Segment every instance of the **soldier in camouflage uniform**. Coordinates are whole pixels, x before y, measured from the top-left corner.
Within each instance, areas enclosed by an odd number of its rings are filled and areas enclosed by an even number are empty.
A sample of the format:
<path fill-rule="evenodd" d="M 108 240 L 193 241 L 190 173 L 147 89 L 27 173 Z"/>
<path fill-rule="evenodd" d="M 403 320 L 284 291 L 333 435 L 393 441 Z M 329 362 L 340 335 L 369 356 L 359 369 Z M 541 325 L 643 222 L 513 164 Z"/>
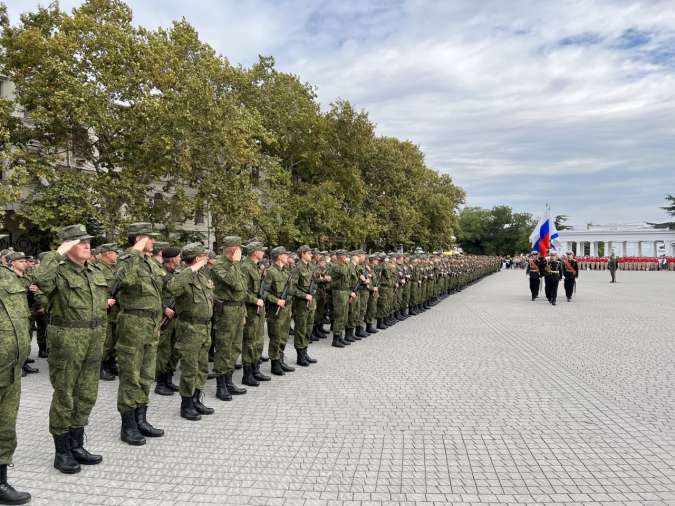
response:
<path fill-rule="evenodd" d="M 80 464 L 91 465 L 101 463 L 101 455 L 93 455 L 84 448 L 84 428 L 88 423 L 89 416 L 97 398 L 100 364 L 107 323 L 107 308 L 115 302 L 108 297 L 108 285 L 101 271 L 88 263 L 90 256 L 90 236 L 83 225 L 78 224 L 62 228 L 57 235 L 62 242 L 57 251 L 47 254 L 34 274 L 34 281 L 49 299 L 50 321 L 48 328 L 50 381 L 54 389 L 49 416 L 49 429 L 55 444 L 54 467 L 63 473 L 70 474 L 80 472 Z"/>
<path fill-rule="evenodd" d="M 247 313 L 243 336 L 242 353 L 243 375 L 242 384 L 255 387 L 259 386 L 259 382 L 270 381 L 271 378 L 260 371 L 261 356 L 264 344 L 265 312 L 264 300 L 266 289 L 266 268 L 261 266 L 261 262 L 267 249 L 260 242 L 252 241 L 245 246 L 247 258 L 241 261 L 241 268 L 246 277 L 246 309 Z"/>
<path fill-rule="evenodd" d="M 100 379 L 107 381 L 113 381 L 118 372 L 115 355 L 116 333 L 116 324 L 119 311 L 119 306 L 116 303 L 108 308 L 108 317 L 107 322 L 106 337 L 103 348 L 102 359 L 100 369 Z M 95 265 L 102 273 L 108 285 L 109 297 L 113 299 L 111 291 L 114 283 L 116 267 L 118 257 L 117 246 L 113 243 L 107 243 L 97 247 L 97 261 Z"/>
<path fill-rule="evenodd" d="M 329 271 L 331 279 L 330 287 L 332 298 L 333 338 L 332 346 L 341 348 L 352 343 L 350 341 L 343 340 L 343 334 L 347 322 L 349 307 L 349 299 L 356 296 L 352 291 L 352 273 L 351 268 L 348 262 L 348 255 L 347 251 L 341 249 L 336 251 L 336 257 L 335 262 L 331 262 Z"/>
<path fill-rule="evenodd" d="M 284 351 L 288 339 L 291 319 L 291 302 L 294 292 L 293 286 L 295 273 L 289 272 L 286 266 L 288 261 L 288 251 L 283 247 L 276 247 L 271 250 L 270 256 L 273 262 L 267 274 L 267 280 L 269 289 L 265 297 L 267 305 L 266 311 L 268 332 L 270 341 L 268 352 L 271 363 L 271 373 L 282 376 L 287 372 L 293 372 L 295 369 L 284 362 Z"/>
<path fill-rule="evenodd" d="M 377 312 L 377 329 L 384 330 L 393 324 L 390 320 L 394 286 L 396 281 L 391 262 L 391 258 L 383 252 L 379 257 L 380 261 L 379 289 L 379 296 Z"/>
<path fill-rule="evenodd" d="M 236 360 L 241 353 L 242 348 L 244 325 L 246 317 L 245 299 L 246 295 L 246 278 L 241 269 L 240 263 L 242 250 L 242 242 L 239 236 L 228 236 L 223 239 L 223 254 L 211 269 L 212 278 L 215 286 L 214 290 L 215 304 L 215 353 L 213 371 L 216 375 L 217 385 L 216 397 L 221 400 L 226 401 L 232 400 L 232 395 L 246 394 L 246 389 L 237 386 L 232 380 Z"/>
<path fill-rule="evenodd" d="M 156 382 L 155 393 L 165 396 L 172 396 L 179 389 L 171 380 L 178 364 L 179 356 L 175 346 L 178 337 L 175 317 L 175 302 L 173 297 L 167 290 L 168 283 L 180 270 L 181 258 L 180 249 L 167 247 L 161 251 L 162 263 L 161 267 L 165 275 L 162 280 L 162 287 L 163 323 L 160 327 L 160 336 L 157 350 L 156 371 Z"/>
<path fill-rule="evenodd" d="M 180 380 L 181 407 L 180 412 L 181 417 L 194 421 L 201 419 L 201 415 L 211 415 L 215 411 L 202 403 L 202 394 L 208 374 L 208 350 L 210 346 L 210 328 L 213 311 L 213 282 L 207 267 L 208 257 L 206 249 L 200 243 L 193 243 L 185 246 L 181 252 L 181 256 L 188 267 L 172 276 L 167 285 L 167 293 L 173 297 L 175 302 L 177 342 L 175 346 L 180 358 L 181 375 Z"/>
<path fill-rule="evenodd" d="M 308 245 L 302 245 L 297 251 L 299 258 L 296 269 L 293 291 L 292 314 L 295 332 L 294 341 L 297 357 L 297 365 L 305 367 L 317 361 L 310 357 L 307 350 L 309 345 L 315 307 L 314 294 L 316 290 L 316 282 L 314 278 L 314 268 L 311 263 L 312 251 Z"/>
<path fill-rule="evenodd" d="M 38 305 L 35 296 L 39 290 L 33 283 L 27 272 L 29 265 L 29 258 L 22 252 L 13 251 L 7 255 L 7 262 L 10 269 L 18 279 L 20 283 L 24 286 L 31 315 L 28 322 L 29 336 L 31 336 L 35 325 L 35 318 Z M 27 357 L 22 367 L 22 376 L 26 376 L 29 374 L 38 373 L 40 370 L 29 365 L 35 361 Z"/>
<path fill-rule="evenodd" d="M 327 317 L 329 306 L 328 302 L 329 294 L 329 286 L 331 279 L 328 270 L 330 259 L 327 251 L 321 251 L 316 257 L 316 268 L 315 275 L 317 279 L 317 291 L 315 296 L 316 302 L 316 309 L 314 317 L 314 325 L 311 339 L 316 341 L 327 338 L 328 334 L 324 331 L 323 326 L 324 319 Z"/>
<path fill-rule="evenodd" d="M 13 455 L 17 445 L 16 434 L 16 422 L 21 392 L 21 368 L 29 352 L 31 339 L 28 330 L 29 311 L 25 289 L 16 277 L 4 267 L 0 271 L 0 504 L 24 504 L 30 501 L 31 497 L 29 493 L 16 491 L 7 481 L 7 469 L 12 463 Z M 7 235 L 0 235 L 0 239 L 8 237 Z"/>
<path fill-rule="evenodd" d="M 379 259 L 376 254 L 368 255 L 368 262 L 367 266 L 370 282 L 368 286 L 369 295 L 366 307 L 364 320 L 366 324 L 365 331 L 369 334 L 376 334 L 378 331 L 375 325 L 377 314 L 377 305 L 379 297 L 379 268 L 378 270 Z"/>
<path fill-rule="evenodd" d="M 146 437 L 162 437 L 165 431 L 155 427 L 147 421 L 147 410 L 149 402 L 149 394 L 156 372 L 156 357 L 162 313 L 161 291 L 163 272 L 155 260 L 151 258 L 155 236 L 159 235 L 154 232 L 151 223 L 133 223 L 128 226 L 127 232 L 129 248 L 125 254 L 120 257 L 116 274 L 114 292 L 120 306 L 120 313 L 118 317 L 118 340 L 116 346 L 116 351 L 120 372 L 117 407 L 122 419 L 121 439 L 128 444 L 137 446 L 146 444 Z"/>

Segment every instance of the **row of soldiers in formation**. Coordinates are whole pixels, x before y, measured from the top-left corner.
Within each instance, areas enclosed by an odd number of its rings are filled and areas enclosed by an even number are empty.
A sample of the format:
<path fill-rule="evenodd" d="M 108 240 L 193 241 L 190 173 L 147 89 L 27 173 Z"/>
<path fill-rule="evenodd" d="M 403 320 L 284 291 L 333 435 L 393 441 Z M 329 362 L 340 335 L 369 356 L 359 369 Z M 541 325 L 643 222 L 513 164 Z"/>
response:
<path fill-rule="evenodd" d="M 567 302 L 571 302 L 573 296 L 576 290 L 576 284 L 579 274 L 579 265 L 574 256 L 573 252 L 569 251 L 560 258 L 556 251 L 551 251 L 548 256 L 533 250 L 529 255 L 526 270 L 526 274 L 529 278 L 529 283 L 531 295 L 531 300 L 534 301 L 538 298 L 541 288 L 541 279 L 544 278 L 544 291 L 549 304 L 556 306 L 559 283 L 562 278 L 564 281 L 564 286 Z"/>
<path fill-rule="evenodd" d="M 327 337 L 323 322 L 331 321 L 333 347 L 342 348 L 427 309 L 452 292 L 500 269 L 498 257 L 445 257 L 441 255 L 367 254 L 363 251 L 319 252 L 303 245 L 293 254 L 280 245 L 270 250 L 268 263 L 265 259 L 267 249 L 255 239 L 244 244 L 238 236 L 224 237 L 221 254 L 217 258 L 197 242 L 178 249 L 155 243 L 156 234 L 150 223 L 135 223 L 128 226 L 128 248 L 121 253 L 115 244 L 104 244 L 91 253 L 90 236 L 83 225 L 68 226 L 59 231 L 60 247 L 43 255 L 33 268 L 23 253 L 13 252 L 6 257 L 10 264 L 0 268 L 0 504 L 22 504 L 30 500 L 29 493 L 16 491 L 7 481 L 7 469 L 16 447 L 15 427 L 21 391 L 21 372 L 29 353 L 33 326 L 38 326 L 39 352 L 48 359 L 53 394 L 49 415 L 49 429 L 55 444 L 54 467 L 66 474 L 79 473 L 81 465 L 99 464 L 103 458 L 84 449 L 84 430 L 97 397 L 99 379 L 119 379 L 117 405 L 121 418 L 121 441 L 134 446 L 146 444 L 146 439 L 165 435 L 147 419 L 150 388 L 155 380 L 157 394 L 170 395 L 177 390 L 181 395 L 180 417 L 195 421 L 215 411 L 204 404 L 203 393 L 209 373 L 209 349 L 213 350 L 212 374 L 216 379 L 216 397 L 225 402 L 246 391 L 232 381 L 236 362 L 241 355 L 244 385 L 257 386 L 272 379 L 260 370 L 265 326 L 269 339 L 268 353 L 273 375 L 283 375 L 294 370 L 283 357 L 293 320 L 294 343 L 300 367 L 318 362 L 307 353 L 311 341 Z M 181 373 L 178 387 L 171 380 L 179 364 Z"/>

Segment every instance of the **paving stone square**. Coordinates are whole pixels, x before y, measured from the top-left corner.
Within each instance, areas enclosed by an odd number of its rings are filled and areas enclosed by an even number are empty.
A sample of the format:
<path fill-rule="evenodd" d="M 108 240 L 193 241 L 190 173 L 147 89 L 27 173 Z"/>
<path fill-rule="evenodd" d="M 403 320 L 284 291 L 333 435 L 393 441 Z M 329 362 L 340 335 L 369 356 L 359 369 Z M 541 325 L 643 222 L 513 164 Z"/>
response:
<path fill-rule="evenodd" d="M 311 353 L 320 363 L 277 378 L 227 403 L 215 400 L 215 382 L 209 381 L 206 403 L 217 410 L 197 423 L 179 418 L 180 397 L 152 396 L 148 419 L 166 430 L 165 438 L 150 439 L 144 447 L 131 447 L 119 441 L 119 419 L 116 409 L 117 382 L 101 382 L 88 434 L 87 447 L 104 455 L 104 462 L 69 477 L 52 468 L 53 448 L 47 422 L 51 391 L 46 360 L 35 361 L 41 373 L 25 378 L 18 424 L 19 443 L 9 481 L 32 493 L 35 505 L 132 505 L 207 504 L 303 506 L 421 504 L 675 504 L 675 273 L 658 272 L 619 272 L 619 284 L 609 284 L 609 273 L 581 271 L 576 298 L 569 304 L 561 296 L 555 308 L 542 299 L 531 303 L 524 270 L 497 273 L 449 297 L 430 310 L 342 350 L 331 348 L 329 339 L 312 345 Z M 291 341 L 286 355 L 294 357 Z"/>

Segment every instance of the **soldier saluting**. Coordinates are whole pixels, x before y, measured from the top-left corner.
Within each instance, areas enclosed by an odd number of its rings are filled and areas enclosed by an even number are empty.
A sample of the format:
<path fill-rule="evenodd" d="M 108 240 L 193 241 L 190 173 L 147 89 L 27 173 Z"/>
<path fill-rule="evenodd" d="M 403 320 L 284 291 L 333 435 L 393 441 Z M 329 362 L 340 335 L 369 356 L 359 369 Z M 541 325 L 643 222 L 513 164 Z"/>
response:
<path fill-rule="evenodd" d="M 156 372 L 156 356 L 162 313 L 162 271 L 158 263 L 152 258 L 154 238 L 158 236 L 150 223 L 131 223 L 127 231 L 129 249 L 126 254 L 121 256 L 112 293 L 116 295 L 121 310 L 117 323 L 118 337 L 116 350 L 120 373 L 117 406 L 122 419 L 121 440 L 133 446 L 145 445 L 146 441 L 145 437 L 160 437 L 164 435 L 164 430 L 153 427 L 147 420 L 147 411 L 149 400 L 149 394 Z"/>
<path fill-rule="evenodd" d="M 47 333 L 50 352 L 48 359 L 51 383 L 54 389 L 49 416 L 49 429 L 55 444 L 54 467 L 63 473 L 70 474 L 80 472 L 80 464 L 91 465 L 101 463 L 101 455 L 93 455 L 84 448 L 84 429 L 97 398 L 102 347 L 106 337 L 107 319 L 107 308 L 116 302 L 108 296 L 108 284 L 102 272 L 88 262 L 90 255 L 90 240 L 94 236 L 88 235 L 84 224 L 65 226 L 57 235 L 62 242 L 57 251 L 48 253 L 34 273 L 34 281 L 49 299 L 50 317 Z"/>

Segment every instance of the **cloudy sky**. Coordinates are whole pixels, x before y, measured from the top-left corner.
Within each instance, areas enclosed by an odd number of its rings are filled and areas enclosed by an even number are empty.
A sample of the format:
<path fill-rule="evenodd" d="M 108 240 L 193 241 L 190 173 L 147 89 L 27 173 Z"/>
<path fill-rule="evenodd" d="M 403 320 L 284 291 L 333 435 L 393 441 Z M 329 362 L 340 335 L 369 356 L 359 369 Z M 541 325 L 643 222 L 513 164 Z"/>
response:
<path fill-rule="evenodd" d="M 519 210 L 540 214 L 547 201 L 555 214 L 568 214 L 572 224 L 634 223 L 668 219 L 660 209 L 666 193 L 675 193 L 675 0 L 622 1 L 586 0 L 553 1 L 449 0 L 346 0 L 340 1 L 280 0 L 129 0 L 137 23 L 151 28 L 184 16 L 199 30 L 201 37 L 234 63 L 251 64 L 259 54 L 274 55 L 281 70 L 292 72 L 317 86 L 323 106 L 341 96 L 368 111 L 380 134 L 410 139 L 423 148 L 430 166 L 450 175 L 467 191 L 469 205 L 488 207 L 505 203 Z M 21 12 L 38 6 L 37 0 L 11 0 L 7 3 L 14 23 Z M 66 0 L 59 3 L 68 10 L 80 2 Z"/>

